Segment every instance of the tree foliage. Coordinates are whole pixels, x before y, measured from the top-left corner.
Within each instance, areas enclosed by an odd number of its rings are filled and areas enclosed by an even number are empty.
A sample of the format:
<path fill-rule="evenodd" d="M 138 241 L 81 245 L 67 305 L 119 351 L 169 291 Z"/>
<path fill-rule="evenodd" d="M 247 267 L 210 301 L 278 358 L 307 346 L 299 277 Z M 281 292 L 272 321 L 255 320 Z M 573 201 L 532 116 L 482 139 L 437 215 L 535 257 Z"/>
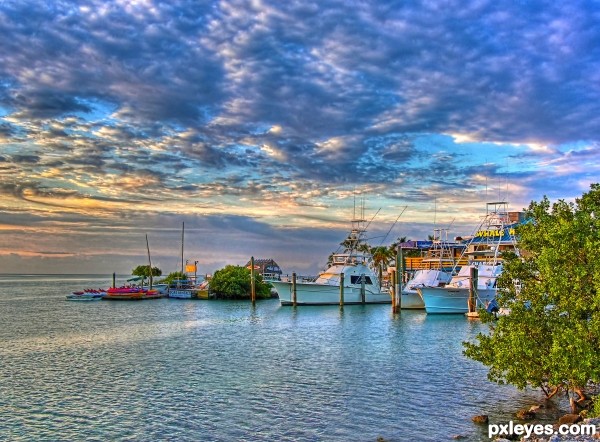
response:
<path fill-rule="evenodd" d="M 168 284 L 172 284 L 175 280 L 180 280 L 187 281 L 188 279 L 188 275 L 180 271 L 175 271 L 177 272 L 170 272 L 168 276 L 164 278 L 161 282 Z"/>
<path fill-rule="evenodd" d="M 516 228 L 522 256 L 506 255 L 503 272 L 498 282 L 499 292 L 497 299 L 499 306 L 510 309 L 510 313 L 495 320 L 491 315 L 482 315 L 483 321 L 490 324 L 490 334 L 478 334 L 476 343 L 465 343 L 465 354 L 489 367 L 488 378 L 499 383 L 509 383 L 521 388 L 528 386 L 541 387 L 547 395 L 560 388 L 578 392 L 591 382 L 598 383 L 600 379 L 600 185 L 593 184 L 590 191 L 572 203 L 561 200 L 551 205 L 545 196 L 541 202 L 532 202 L 526 212 L 529 222 Z"/>
<path fill-rule="evenodd" d="M 150 276 L 150 266 L 148 265 L 140 265 L 138 266 L 132 270 L 132 275 L 146 277 L 146 278 Z M 161 276 L 162 274 L 162 270 L 156 267 L 152 267 L 152 276 Z"/>
<path fill-rule="evenodd" d="M 215 272 L 210 283 L 210 289 L 218 298 L 233 299 L 249 299 L 251 294 L 251 271 L 245 267 L 239 266 L 227 265 L 226 267 Z M 255 289 L 257 298 L 266 298 L 270 297 L 270 284 L 263 282 L 261 275 L 255 273 Z"/>

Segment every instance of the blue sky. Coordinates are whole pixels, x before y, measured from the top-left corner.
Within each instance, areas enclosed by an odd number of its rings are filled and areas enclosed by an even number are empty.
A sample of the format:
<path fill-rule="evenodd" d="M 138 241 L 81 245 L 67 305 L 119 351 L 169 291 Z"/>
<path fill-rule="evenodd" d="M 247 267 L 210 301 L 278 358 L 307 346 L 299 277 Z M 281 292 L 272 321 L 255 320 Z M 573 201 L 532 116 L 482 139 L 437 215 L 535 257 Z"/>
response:
<path fill-rule="evenodd" d="M 243 1 L 7 1 L 0 2 L 0 266 L 3 272 L 60 273 L 126 273 L 145 260 L 147 233 L 155 264 L 166 272 L 178 269 L 182 223 L 186 223 L 185 258 L 199 261 L 201 273 L 210 273 L 226 264 L 244 264 L 250 256 L 275 259 L 286 272 L 315 273 L 345 236 L 357 194 L 365 198 L 367 219 L 378 213 L 371 224 L 372 245 L 388 244 L 400 236 L 422 240 L 437 227 L 451 226 L 451 235 L 468 235 L 477 223 L 487 201 L 505 199 L 515 211 L 546 195 L 552 200 L 577 198 L 598 180 L 600 123 L 600 3 L 596 1 L 321 1 L 317 2 Z"/>

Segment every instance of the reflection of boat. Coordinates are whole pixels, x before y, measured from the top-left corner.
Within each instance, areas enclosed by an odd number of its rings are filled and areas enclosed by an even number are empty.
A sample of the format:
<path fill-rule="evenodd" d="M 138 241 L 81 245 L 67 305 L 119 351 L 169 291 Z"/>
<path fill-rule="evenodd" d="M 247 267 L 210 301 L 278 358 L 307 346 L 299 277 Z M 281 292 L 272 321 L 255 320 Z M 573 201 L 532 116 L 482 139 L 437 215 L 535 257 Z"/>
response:
<path fill-rule="evenodd" d="M 103 299 L 110 300 L 134 300 L 155 299 L 163 297 L 157 290 L 151 289 L 153 290 L 146 289 L 139 287 L 121 287 L 119 288 L 109 288 L 106 294 Z"/>
<path fill-rule="evenodd" d="M 68 295 L 66 295 L 66 299 L 70 301 L 96 301 L 100 300 L 105 296 L 106 292 L 103 290 L 85 289 L 84 291 L 80 291 L 74 292 Z"/>
<path fill-rule="evenodd" d="M 517 251 L 514 227 L 519 221 L 517 212 L 507 212 L 507 202 L 495 202 L 487 204 L 487 212 L 476 232 L 469 241 L 464 255 L 469 258 L 469 265 L 462 266 L 459 272 L 443 287 L 423 287 L 417 288 L 423 299 L 427 313 L 469 313 L 469 298 L 472 294 L 476 308 L 486 307 L 488 303 L 494 299 L 497 291 L 496 282 L 502 271 L 502 263 L 501 252 L 506 251 Z M 471 280 L 476 277 L 477 284 L 471 289 Z"/>
<path fill-rule="evenodd" d="M 347 239 L 343 242 L 344 252 L 333 254 L 329 267 L 313 281 L 288 281 L 269 280 L 277 292 L 282 305 L 294 305 L 294 286 L 296 295 L 296 304 L 301 305 L 323 305 L 340 303 L 340 287 L 341 275 L 344 274 L 343 295 L 344 304 L 354 304 L 391 303 L 391 297 L 389 292 L 381 290 L 379 280 L 372 268 L 372 257 L 368 251 L 368 246 L 364 241 L 366 219 L 353 219 L 352 224 L 352 229 Z"/>
<path fill-rule="evenodd" d="M 415 270 L 410 278 L 403 287 L 401 294 L 402 295 L 401 304 L 402 309 L 424 309 L 425 307 L 423 300 L 417 289 L 423 287 L 443 287 L 452 279 L 452 269 L 456 267 L 457 259 L 454 251 L 463 249 L 464 246 L 447 240 L 447 229 L 434 229 L 434 235 L 430 245 L 421 261 L 422 268 Z M 443 230 L 445 238 L 440 237 Z"/>

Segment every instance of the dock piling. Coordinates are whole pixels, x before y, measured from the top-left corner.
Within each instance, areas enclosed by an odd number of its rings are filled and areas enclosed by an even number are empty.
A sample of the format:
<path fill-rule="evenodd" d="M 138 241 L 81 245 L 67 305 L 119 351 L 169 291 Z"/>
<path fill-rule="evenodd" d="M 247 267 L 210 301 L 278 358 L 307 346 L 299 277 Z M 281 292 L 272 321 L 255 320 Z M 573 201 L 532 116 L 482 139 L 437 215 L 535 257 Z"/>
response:
<path fill-rule="evenodd" d="M 472 265 L 470 269 L 469 287 L 468 310 L 467 317 L 478 317 L 478 314 L 476 310 L 477 287 L 478 283 L 478 268 Z"/>
<path fill-rule="evenodd" d="M 403 255 L 403 251 L 400 245 L 397 249 L 396 258 L 396 267 L 397 271 L 396 280 L 396 289 L 397 301 L 396 306 L 399 313 L 402 308 L 402 293 L 405 276 L 405 261 Z"/>
<path fill-rule="evenodd" d="M 344 273 L 341 273 L 340 276 L 340 300 L 339 304 L 342 309 L 344 305 Z"/>
<path fill-rule="evenodd" d="M 292 274 L 292 303 L 295 308 L 297 305 L 297 295 L 296 280 L 297 276 L 295 272 L 293 273 Z"/>
<path fill-rule="evenodd" d="M 254 257 L 252 256 L 250 261 L 251 273 L 251 302 L 255 304 L 256 298 L 256 291 L 255 276 L 254 261 Z"/>
<path fill-rule="evenodd" d="M 366 302 L 366 296 L 365 279 L 366 277 L 364 273 L 362 274 L 361 275 L 361 287 L 360 291 L 361 295 L 361 300 L 362 304 L 365 304 Z"/>
<path fill-rule="evenodd" d="M 396 303 L 397 299 L 396 294 L 396 272 L 394 271 L 390 271 L 390 283 L 392 308 L 392 312 L 395 313 L 397 312 L 397 307 Z"/>

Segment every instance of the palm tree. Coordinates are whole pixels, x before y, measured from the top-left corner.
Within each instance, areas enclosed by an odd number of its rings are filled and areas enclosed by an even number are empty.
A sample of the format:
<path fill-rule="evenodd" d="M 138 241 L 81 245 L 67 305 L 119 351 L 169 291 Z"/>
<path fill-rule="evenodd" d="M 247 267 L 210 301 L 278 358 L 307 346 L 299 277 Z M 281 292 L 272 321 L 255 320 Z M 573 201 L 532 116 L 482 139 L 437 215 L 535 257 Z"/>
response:
<path fill-rule="evenodd" d="M 383 274 L 383 267 L 388 265 L 390 260 L 396 255 L 387 247 L 383 246 L 377 246 L 379 247 L 374 247 L 370 250 L 373 260 L 374 265 L 378 270 L 379 281 L 380 285 L 382 280 Z"/>

